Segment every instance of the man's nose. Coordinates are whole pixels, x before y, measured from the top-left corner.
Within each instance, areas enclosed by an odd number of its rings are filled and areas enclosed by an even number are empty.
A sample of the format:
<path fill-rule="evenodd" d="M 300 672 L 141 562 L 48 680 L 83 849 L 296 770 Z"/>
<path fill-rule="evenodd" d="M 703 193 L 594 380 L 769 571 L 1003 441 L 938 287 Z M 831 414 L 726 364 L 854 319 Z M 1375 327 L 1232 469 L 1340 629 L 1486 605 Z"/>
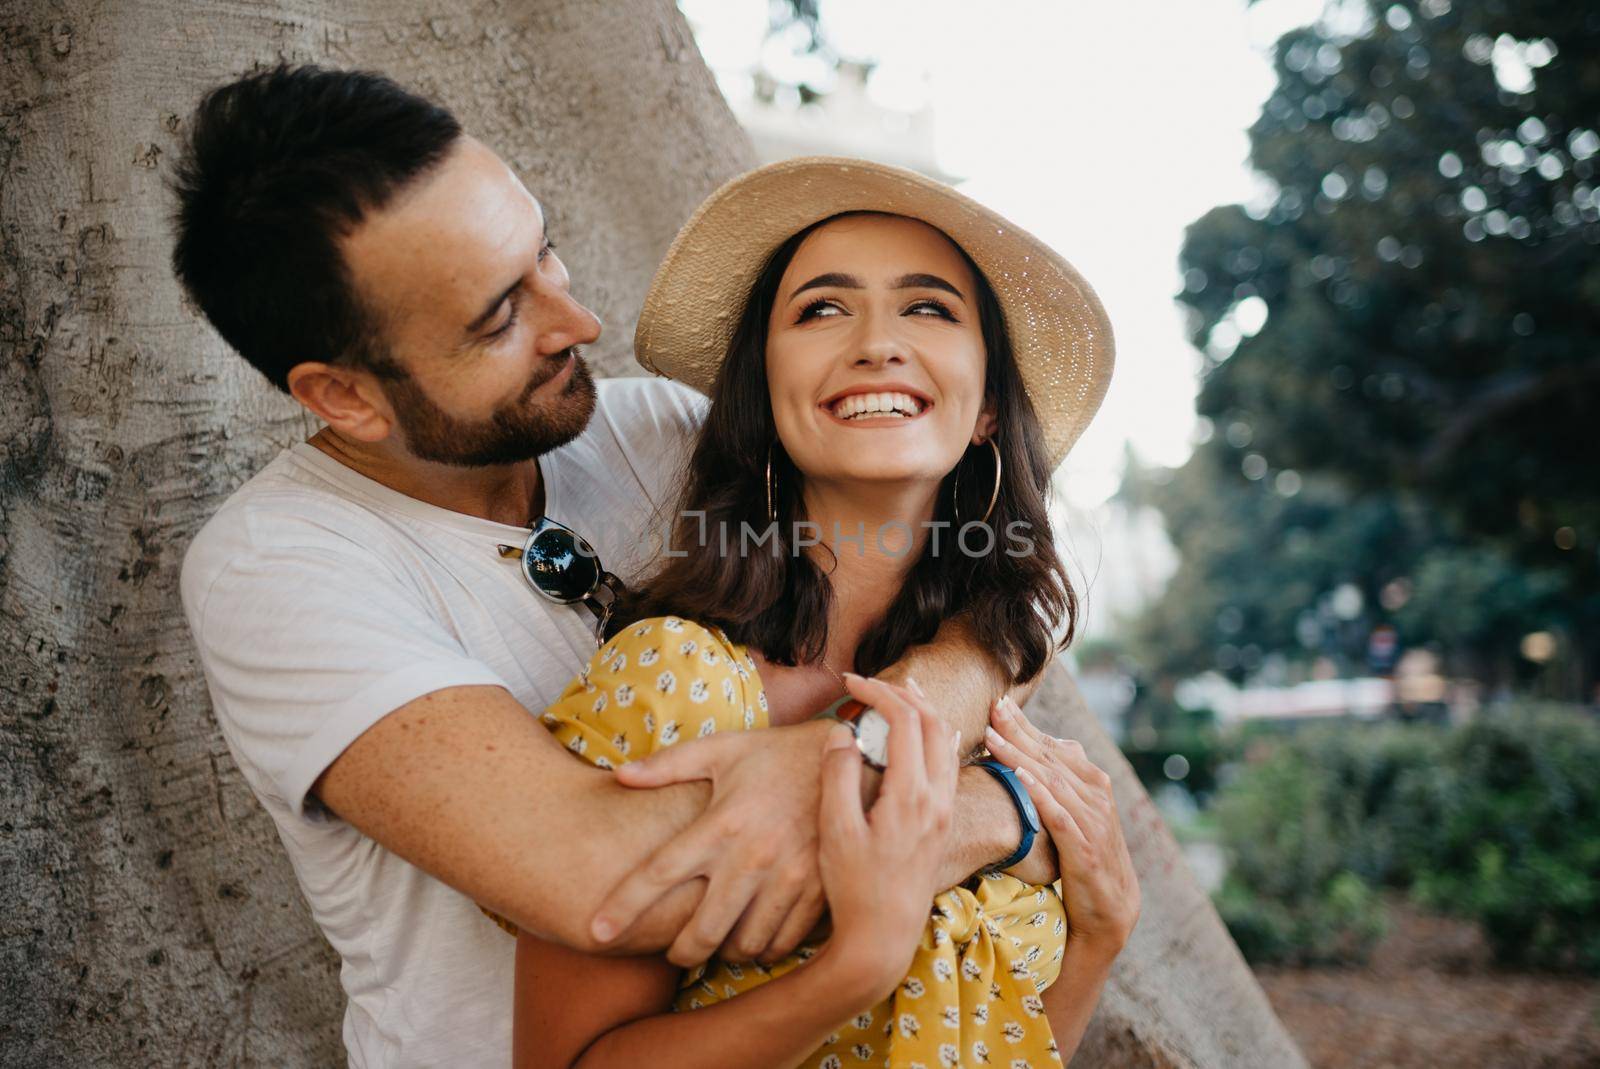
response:
<path fill-rule="evenodd" d="M 561 352 L 572 346 L 592 343 L 600 336 L 602 325 L 597 315 L 578 301 L 565 288 L 553 288 L 546 305 L 540 350 L 547 355 Z"/>

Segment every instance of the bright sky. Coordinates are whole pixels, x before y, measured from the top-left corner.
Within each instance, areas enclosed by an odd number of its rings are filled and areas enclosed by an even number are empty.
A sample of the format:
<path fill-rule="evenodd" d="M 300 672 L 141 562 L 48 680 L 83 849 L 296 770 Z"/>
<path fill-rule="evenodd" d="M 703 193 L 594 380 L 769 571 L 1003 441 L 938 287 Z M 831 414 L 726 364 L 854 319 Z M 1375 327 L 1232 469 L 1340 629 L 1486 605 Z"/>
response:
<path fill-rule="evenodd" d="M 1248 9 L 1244 0 L 1040 0 L 821 0 L 823 32 L 845 57 L 878 60 L 869 91 L 882 106 L 910 111 L 928 102 L 935 116 L 937 165 L 963 179 L 959 188 L 1037 234 L 1073 262 L 1095 287 L 1111 315 L 1117 340 L 1117 371 L 1098 418 L 1070 456 L 1059 482 L 1073 504 L 1092 508 L 1116 490 L 1127 442 L 1146 461 L 1175 466 L 1188 456 L 1196 431 L 1193 403 L 1199 358 L 1189 345 L 1174 294 L 1182 287 L 1176 263 L 1185 227 L 1214 205 L 1250 201 L 1261 189 L 1246 167 L 1248 129 L 1273 86 L 1269 49 L 1280 33 L 1318 18 L 1323 0 L 1264 0 Z M 763 0 L 681 0 L 705 57 L 729 93 L 760 58 L 767 15 Z"/>

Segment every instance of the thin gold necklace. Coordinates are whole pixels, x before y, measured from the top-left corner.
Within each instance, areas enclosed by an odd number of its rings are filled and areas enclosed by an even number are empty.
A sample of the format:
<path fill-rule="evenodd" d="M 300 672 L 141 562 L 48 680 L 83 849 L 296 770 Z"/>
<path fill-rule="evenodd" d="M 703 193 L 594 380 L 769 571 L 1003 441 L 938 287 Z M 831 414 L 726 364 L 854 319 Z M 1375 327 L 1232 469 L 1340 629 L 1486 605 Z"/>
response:
<path fill-rule="evenodd" d="M 824 658 L 819 657 L 819 660 L 822 665 L 836 680 L 841 688 L 848 690 L 842 677 Z"/>

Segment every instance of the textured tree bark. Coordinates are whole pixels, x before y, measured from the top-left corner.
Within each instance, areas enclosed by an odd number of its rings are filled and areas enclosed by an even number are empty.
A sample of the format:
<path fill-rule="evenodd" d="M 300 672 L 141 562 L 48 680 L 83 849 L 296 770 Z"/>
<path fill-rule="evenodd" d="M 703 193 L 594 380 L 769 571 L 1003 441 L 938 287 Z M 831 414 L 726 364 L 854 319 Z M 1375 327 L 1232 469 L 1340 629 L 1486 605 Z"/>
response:
<path fill-rule="evenodd" d="M 170 199 L 162 181 L 193 105 L 209 86 L 281 59 L 380 69 L 452 106 L 471 131 L 502 154 L 542 200 L 580 295 L 609 325 L 590 355 L 603 373 L 637 373 L 627 347 L 644 288 L 676 228 L 706 192 L 753 160 L 671 0 L 505 0 L 430 6 L 416 0 L 196 3 L 0 0 L 0 587 L 0 902 L 0 1064 L 321 1066 L 342 1063 L 336 962 L 308 917 L 270 822 L 249 795 L 216 730 L 176 595 L 177 571 L 188 540 L 228 493 L 280 449 L 314 429 L 300 412 L 232 354 L 181 299 L 168 267 Z M 1097 1065 L 1292 1066 L 1300 1062 L 1119 757 L 1097 735 L 1096 756 L 1118 767 L 1146 883 L 1145 919 L 1109 994 L 1085 1059 Z M 1035 707 L 1057 709 L 1072 729 L 1090 722 L 1061 674 Z"/>
<path fill-rule="evenodd" d="M 342 0 L 336 3 L 0 3 L 0 272 L 0 442 L 0 615 L 5 729 L 0 747 L 4 952 L 0 1013 L 0 1064 L 342 1065 L 336 963 L 307 914 L 272 827 L 241 781 L 216 730 L 176 595 L 177 568 L 190 537 L 231 490 L 282 447 L 314 429 L 184 306 L 168 267 L 170 198 L 162 181 L 192 108 L 207 87 L 281 59 L 380 69 L 452 106 L 470 130 L 501 153 L 543 200 L 580 294 L 609 324 L 591 355 L 606 373 L 639 373 L 629 351 L 633 320 L 654 267 L 680 223 L 707 191 L 751 162 L 750 151 L 670 0 L 424 4 L 407 0 Z"/>

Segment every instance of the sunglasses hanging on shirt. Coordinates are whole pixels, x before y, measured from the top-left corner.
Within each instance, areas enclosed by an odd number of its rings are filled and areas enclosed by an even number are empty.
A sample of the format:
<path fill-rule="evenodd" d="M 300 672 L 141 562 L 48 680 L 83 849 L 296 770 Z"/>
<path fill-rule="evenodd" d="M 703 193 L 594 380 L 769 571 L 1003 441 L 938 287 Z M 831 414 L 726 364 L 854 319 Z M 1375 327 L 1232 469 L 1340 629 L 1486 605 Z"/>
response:
<path fill-rule="evenodd" d="M 519 547 L 501 544 L 497 547 L 500 557 L 519 560 L 523 577 L 535 591 L 548 600 L 565 605 L 583 603 L 596 616 L 595 633 L 597 645 L 603 645 L 606 626 L 626 587 L 618 577 L 605 570 L 591 545 L 569 527 L 543 516 L 533 524 L 523 545 Z"/>

